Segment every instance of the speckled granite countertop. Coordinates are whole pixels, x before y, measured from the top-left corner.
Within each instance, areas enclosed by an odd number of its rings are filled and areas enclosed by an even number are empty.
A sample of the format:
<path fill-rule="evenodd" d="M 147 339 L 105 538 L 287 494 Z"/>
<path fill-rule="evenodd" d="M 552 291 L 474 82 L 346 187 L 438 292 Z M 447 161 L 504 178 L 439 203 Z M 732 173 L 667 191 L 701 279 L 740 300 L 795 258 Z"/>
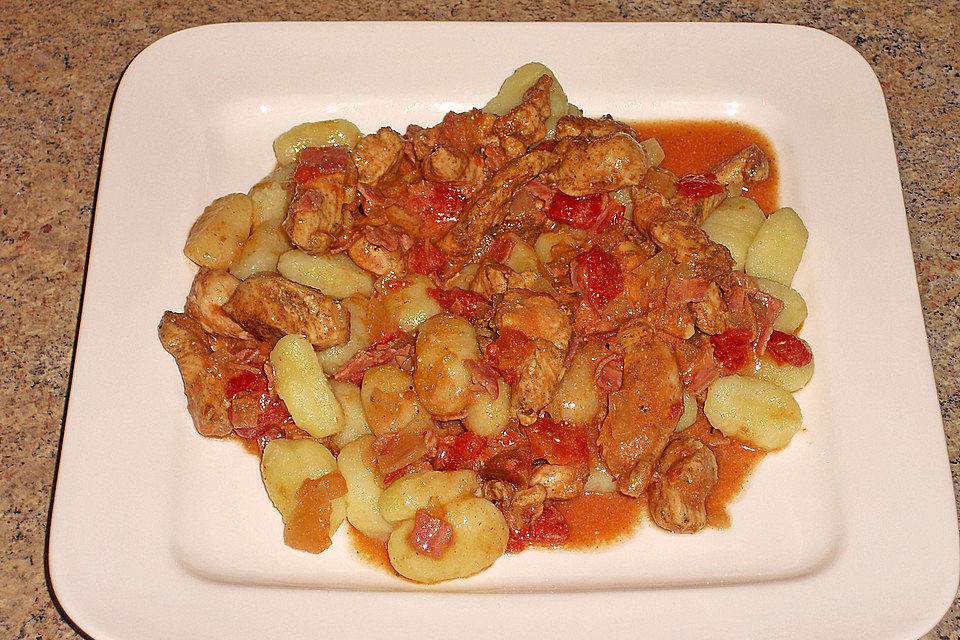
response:
<path fill-rule="evenodd" d="M 955 482 L 960 480 L 960 390 L 958 386 L 960 327 L 957 320 L 960 292 L 960 170 L 960 3 L 956 0 L 837 0 L 715 0 L 651 3 L 632 0 L 480 2 L 476 0 L 425 0 L 401 2 L 311 2 L 291 1 L 196 3 L 185 0 L 114 0 L 104 3 L 87 0 L 4 0 L 0 20 L 0 312 L 0 398 L 3 407 L 0 473 L 0 638 L 79 638 L 54 605 L 45 579 L 45 535 L 71 362 L 102 141 L 112 96 L 123 70 L 136 53 L 163 35 L 198 24 L 240 20 L 575 20 L 598 21 L 746 21 L 802 24 L 830 32 L 854 46 L 869 62 L 880 79 L 891 115 L 923 308 Z M 956 604 L 925 638 L 960 638 L 960 602 Z"/>

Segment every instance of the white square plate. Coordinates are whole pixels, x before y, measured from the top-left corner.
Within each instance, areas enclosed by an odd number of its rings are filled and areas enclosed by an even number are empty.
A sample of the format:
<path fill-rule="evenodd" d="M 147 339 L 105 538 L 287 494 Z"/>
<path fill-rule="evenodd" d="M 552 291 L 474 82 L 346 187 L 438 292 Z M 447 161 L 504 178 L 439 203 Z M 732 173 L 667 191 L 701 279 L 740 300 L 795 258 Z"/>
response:
<path fill-rule="evenodd" d="M 839 40 L 810 29 L 775 25 L 625 24 L 286 23 L 217 25 L 180 32 L 151 45 L 132 62 L 117 91 L 107 136 L 71 394 L 57 481 L 49 548 L 51 580 L 62 606 L 79 626 L 100 640 L 167 638 L 371 637 L 388 629 L 391 636 L 522 637 L 547 630 L 555 637 L 603 637 L 642 630 L 645 637 L 726 637 L 911 638 L 932 627 L 953 600 L 958 580 L 957 522 L 938 406 L 922 320 L 889 124 L 878 82 L 863 59 Z M 630 542 L 595 553 L 529 552 L 500 559 L 492 569 L 474 578 L 429 588 L 404 583 L 359 562 L 342 532 L 332 549 L 317 557 L 284 548 L 279 520 L 263 493 L 256 463 L 238 447 L 198 437 L 191 426 L 175 364 L 158 343 L 156 327 L 164 309 L 181 309 L 194 270 L 180 253 L 187 229 L 206 203 L 227 192 L 245 191 L 272 168 L 271 142 L 277 134 L 302 121 L 344 116 L 366 130 L 437 122 L 447 110 L 483 105 L 515 67 L 535 59 L 553 68 L 572 101 L 590 114 L 610 113 L 621 119 L 723 118 L 747 122 L 768 133 L 778 153 L 782 202 L 800 210 L 811 235 L 797 284 L 812 310 L 804 331 L 818 358 L 814 382 L 799 395 L 807 426 L 787 450 L 765 459 L 732 509 L 733 527 L 677 537 L 646 526 Z"/>

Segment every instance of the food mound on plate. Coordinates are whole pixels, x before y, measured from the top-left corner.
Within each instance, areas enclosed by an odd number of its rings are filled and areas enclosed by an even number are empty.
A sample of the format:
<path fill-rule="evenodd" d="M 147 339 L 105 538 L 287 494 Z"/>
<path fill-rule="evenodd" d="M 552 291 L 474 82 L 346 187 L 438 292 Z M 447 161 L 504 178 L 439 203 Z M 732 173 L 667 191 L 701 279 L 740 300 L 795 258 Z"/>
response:
<path fill-rule="evenodd" d="M 325 550 L 344 519 L 367 537 L 385 543 L 392 568 L 410 580 L 432 583 L 476 574 L 506 552 L 530 546 L 562 546 L 571 533 L 562 506 L 587 495 L 619 492 L 623 500 L 645 501 L 653 523 L 669 532 L 692 533 L 710 524 L 705 505 L 722 474 L 718 447 L 731 442 L 760 453 L 784 447 L 801 427 L 801 410 L 791 394 L 809 381 L 813 367 L 810 347 L 796 336 L 806 317 L 806 304 L 790 286 L 808 236 L 799 216 L 787 207 L 766 215 L 744 190 L 769 178 L 772 160 L 757 144 L 682 178 L 662 168 L 663 147 L 609 116 L 591 119 L 572 106 L 547 67 L 532 62 L 515 72 L 486 108 L 448 114 L 432 128 L 410 125 L 403 134 L 386 127 L 366 135 L 344 120 L 300 124 L 275 140 L 276 169 L 246 194 L 229 194 L 210 203 L 189 231 L 184 254 L 199 266 L 182 313 L 165 312 L 159 338 L 178 363 L 195 428 L 202 436 L 242 438 L 259 453 L 265 491 L 282 516 L 286 545 L 316 554 Z"/>

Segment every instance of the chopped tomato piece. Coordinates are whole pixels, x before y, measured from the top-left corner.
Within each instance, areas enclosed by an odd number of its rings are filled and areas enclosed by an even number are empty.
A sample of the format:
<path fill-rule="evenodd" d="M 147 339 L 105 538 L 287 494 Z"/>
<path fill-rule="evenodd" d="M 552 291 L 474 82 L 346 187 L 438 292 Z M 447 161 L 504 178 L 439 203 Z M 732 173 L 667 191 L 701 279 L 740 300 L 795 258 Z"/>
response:
<path fill-rule="evenodd" d="M 575 290 L 585 297 L 592 307 L 599 309 L 623 290 L 623 274 L 619 263 L 608 253 L 597 247 L 593 247 L 588 251 L 576 257 L 571 266 L 571 280 Z"/>
<path fill-rule="evenodd" d="M 485 350 L 485 356 L 488 364 L 499 372 L 507 383 L 512 385 L 516 383 L 518 375 L 518 370 L 523 362 L 533 352 L 533 340 L 523 333 L 512 328 L 504 328 L 498 338 L 487 346 Z"/>
<path fill-rule="evenodd" d="M 438 449 L 438 453 L 433 465 L 437 470 L 456 470 L 470 465 L 486 447 L 487 438 L 470 432 L 465 432 L 456 436 L 448 435 L 442 436 Z"/>
<path fill-rule="evenodd" d="M 579 229 L 589 229 L 595 225 L 600 218 L 603 208 L 603 196 L 598 194 L 576 197 L 570 196 L 562 192 L 558 191 L 553 197 L 546 212 L 548 218 L 555 221 L 565 223 L 572 227 Z"/>
<path fill-rule="evenodd" d="M 710 342 L 713 347 L 715 359 L 729 372 L 735 372 L 742 368 L 749 361 L 753 351 L 753 333 L 747 329 L 732 329 L 710 337 Z"/>
<path fill-rule="evenodd" d="M 268 386 L 266 376 L 249 370 L 243 370 L 228 380 L 225 391 L 227 397 L 232 398 L 242 392 L 248 392 L 256 394 L 266 393 Z"/>
<path fill-rule="evenodd" d="M 715 175 L 711 173 L 705 174 L 692 174 L 681 177 L 677 182 L 677 188 L 679 193 L 689 200 L 696 200 L 714 195 L 722 192 L 724 188 Z"/>
<path fill-rule="evenodd" d="M 534 423 L 524 427 L 531 444 L 534 459 L 545 459 L 551 464 L 577 466 L 586 464 L 588 459 L 588 450 L 586 430 L 583 424 L 564 421 L 559 422 L 548 418 L 540 418 Z"/>
<path fill-rule="evenodd" d="M 809 363 L 813 358 L 812 353 L 804 343 L 794 335 L 778 331 L 773 331 L 767 343 L 767 349 L 775 361 L 781 364 L 785 362 L 797 367 L 801 367 Z"/>
<path fill-rule="evenodd" d="M 426 237 L 434 237 L 440 235 L 457 221 L 465 201 L 464 195 L 459 191 L 452 188 L 427 181 L 424 181 L 410 188 L 408 201 L 410 211 L 423 220 L 423 227 L 420 232 Z"/>
<path fill-rule="evenodd" d="M 485 297 L 478 293 L 461 289 L 444 290 L 435 288 L 428 288 L 427 292 L 433 298 L 446 310 L 453 314 L 463 316 L 473 323 L 484 312 L 490 308 L 490 303 Z"/>
<path fill-rule="evenodd" d="M 553 547 L 565 542 L 569 537 L 570 533 L 568 524 L 559 510 L 552 505 L 546 505 L 540 517 L 518 530 L 511 529 L 507 552 L 516 553 L 529 546 Z"/>
<path fill-rule="evenodd" d="M 442 269 L 446 263 L 446 258 L 442 251 L 436 247 L 428 240 L 416 239 L 408 254 L 408 266 L 411 271 L 425 275 L 431 275 L 438 274 Z"/>

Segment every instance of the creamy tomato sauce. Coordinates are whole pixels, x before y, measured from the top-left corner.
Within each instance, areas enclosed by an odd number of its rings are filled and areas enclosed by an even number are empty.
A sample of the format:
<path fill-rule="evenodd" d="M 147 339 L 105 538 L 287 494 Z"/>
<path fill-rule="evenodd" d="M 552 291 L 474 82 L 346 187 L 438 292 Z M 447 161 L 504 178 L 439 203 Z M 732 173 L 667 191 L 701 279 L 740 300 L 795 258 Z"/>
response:
<path fill-rule="evenodd" d="M 778 174 L 776 158 L 772 145 L 765 135 L 756 128 L 742 123 L 726 121 L 651 121 L 630 123 L 642 138 L 656 138 L 666 153 L 661 166 L 679 176 L 705 172 L 725 158 L 735 154 L 752 144 L 758 145 L 770 159 L 771 170 L 769 179 L 745 189 L 744 195 L 755 200 L 767 215 L 778 207 Z"/>

